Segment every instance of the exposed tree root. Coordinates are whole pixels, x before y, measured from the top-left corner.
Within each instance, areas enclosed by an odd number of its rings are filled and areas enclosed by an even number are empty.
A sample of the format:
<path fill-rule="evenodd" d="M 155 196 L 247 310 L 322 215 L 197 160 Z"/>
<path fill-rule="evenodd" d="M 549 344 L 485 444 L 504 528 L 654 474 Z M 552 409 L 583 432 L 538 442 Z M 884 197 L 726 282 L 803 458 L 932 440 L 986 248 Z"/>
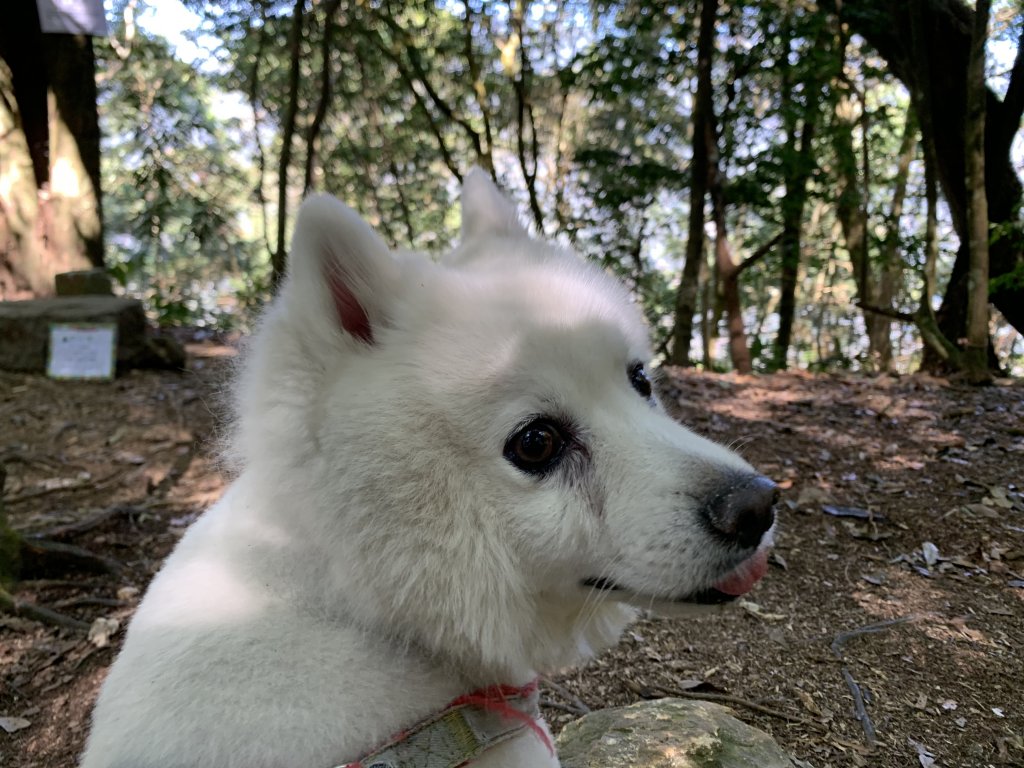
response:
<path fill-rule="evenodd" d="M 21 575 L 25 577 L 44 576 L 69 570 L 82 570 L 97 573 L 118 574 L 121 570 L 121 564 L 110 558 L 93 553 L 83 548 L 46 539 L 27 536 L 20 539 Z"/>
<path fill-rule="evenodd" d="M 54 541 L 66 541 L 98 528 L 110 520 L 123 516 L 128 517 L 144 513 L 144 508 L 127 505 L 116 505 L 104 509 L 85 519 L 47 529 L 30 535 L 36 538 Z"/>
<path fill-rule="evenodd" d="M 72 617 L 57 612 L 43 606 L 39 606 L 28 602 L 19 600 L 0 586 L 0 612 L 9 613 L 51 625 L 79 631 L 88 631 L 90 625 Z"/>
<path fill-rule="evenodd" d="M 642 685 L 626 679 L 626 686 L 643 698 L 649 699 L 667 696 L 696 700 L 703 700 L 743 707 L 773 717 L 815 728 L 822 729 L 819 723 L 802 717 L 791 715 L 751 701 L 733 695 L 710 692 L 687 691 L 656 685 Z"/>

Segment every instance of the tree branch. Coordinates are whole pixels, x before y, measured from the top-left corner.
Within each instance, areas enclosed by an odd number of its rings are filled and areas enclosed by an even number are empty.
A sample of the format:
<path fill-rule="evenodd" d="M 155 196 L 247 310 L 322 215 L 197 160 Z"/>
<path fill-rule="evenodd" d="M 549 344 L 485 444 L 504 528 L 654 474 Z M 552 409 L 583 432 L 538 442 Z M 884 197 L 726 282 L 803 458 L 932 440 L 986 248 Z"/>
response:
<path fill-rule="evenodd" d="M 889 307 L 883 307 L 875 306 L 863 299 L 858 299 L 853 303 L 864 311 L 901 321 L 907 323 L 916 324 L 918 317 L 916 313 L 908 313 Z"/>
<path fill-rule="evenodd" d="M 391 16 L 385 14 L 379 17 L 394 35 L 401 40 L 402 48 L 406 53 L 416 79 L 423 88 L 432 103 L 444 117 L 462 127 L 473 146 L 477 158 L 482 161 L 484 154 L 481 136 L 466 119 L 457 115 L 451 105 L 442 98 L 431 83 L 422 62 L 414 41 L 405 29 L 400 26 Z M 401 58 L 392 52 L 391 59 L 399 68 L 403 69 Z"/>
<path fill-rule="evenodd" d="M 320 92 L 315 112 L 307 131 L 306 142 L 306 154 L 304 169 L 303 194 L 308 193 L 313 187 L 313 172 L 316 161 L 316 147 L 331 97 L 331 66 L 332 34 L 334 27 L 334 17 L 342 0 L 328 0 L 324 12 L 324 26 L 321 38 L 321 83 Z"/>
<path fill-rule="evenodd" d="M 1024 112 L 1024 29 L 1018 39 L 1016 57 L 1010 75 L 1010 79 L 1006 94 L 998 110 L 998 121 L 1000 126 L 1005 129 L 999 133 L 1006 135 L 1010 141 L 1017 132 Z"/>
<path fill-rule="evenodd" d="M 416 104 L 423 113 L 426 119 L 431 133 L 434 137 L 445 164 L 456 180 L 461 184 L 463 178 L 442 133 L 437 120 L 426 101 L 417 88 L 413 77 L 405 67 L 400 57 L 380 38 L 379 33 L 360 28 L 357 30 L 394 65 L 401 79 L 408 89 Z"/>
<path fill-rule="evenodd" d="M 539 231 L 543 232 L 544 220 L 536 192 L 537 158 L 537 140 L 532 107 L 529 102 L 525 79 L 529 69 L 529 60 L 525 50 L 524 31 L 524 19 L 527 4 L 526 0 L 513 0 L 510 5 L 512 27 L 518 49 L 519 65 L 518 72 L 512 71 L 512 80 L 516 101 L 517 129 L 516 136 L 517 154 L 520 167 L 528 194 L 531 212 Z M 532 171 L 528 160 L 526 136 L 527 123 L 532 131 L 531 149 L 533 155 Z M 507 45 L 514 44 L 511 39 Z"/>
<path fill-rule="evenodd" d="M 486 143 L 486 149 L 481 155 L 485 168 L 494 179 L 495 173 L 492 154 L 493 148 L 493 140 L 490 119 L 490 113 L 487 103 L 487 96 L 485 83 L 477 60 L 473 50 L 473 21 L 471 8 L 468 1 L 465 6 L 464 31 L 464 53 L 469 67 L 473 90 L 476 102 L 482 114 Z"/>
<path fill-rule="evenodd" d="M 259 67 L 263 57 L 263 53 L 266 40 L 266 28 L 267 20 L 265 8 L 261 5 L 262 22 L 257 35 L 257 46 L 253 61 L 248 92 L 248 97 L 252 114 L 254 128 L 253 133 L 256 154 L 258 177 L 255 192 L 260 207 L 262 223 L 262 236 L 267 253 L 273 258 L 274 251 L 269 240 L 267 200 L 264 191 L 264 185 L 266 173 L 266 156 L 260 135 L 259 90 L 260 74 Z M 250 24 L 249 31 L 251 35 L 252 29 Z"/>
<path fill-rule="evenodd" d="M 744 271 L 766 256 L 781 240 L 784 233 L 780 231 L 769 241 L 761 246 L 737 265 L 734 273 L 737 277 Z"/>

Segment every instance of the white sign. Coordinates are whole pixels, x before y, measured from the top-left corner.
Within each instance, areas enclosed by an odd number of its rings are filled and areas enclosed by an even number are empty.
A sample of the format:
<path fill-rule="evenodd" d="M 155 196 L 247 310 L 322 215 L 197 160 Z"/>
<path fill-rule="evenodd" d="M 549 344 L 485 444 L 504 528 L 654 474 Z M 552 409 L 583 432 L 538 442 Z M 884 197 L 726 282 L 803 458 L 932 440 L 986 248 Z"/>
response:
<path fill-rule="evenodd" d="M 79 34 L 105 37 L 108 33 L 107 24 L 103 6 L 103 0 L 36 0 L 42 33 Z"/>
<path fill-rule="evenodd" d="M 50 377 L 61 379 L 112 379 L 115 371 L 116 325 L 112 323 L 82 324 L 52 324 L 50 330 L 50 347 L 47 373 Z"/>

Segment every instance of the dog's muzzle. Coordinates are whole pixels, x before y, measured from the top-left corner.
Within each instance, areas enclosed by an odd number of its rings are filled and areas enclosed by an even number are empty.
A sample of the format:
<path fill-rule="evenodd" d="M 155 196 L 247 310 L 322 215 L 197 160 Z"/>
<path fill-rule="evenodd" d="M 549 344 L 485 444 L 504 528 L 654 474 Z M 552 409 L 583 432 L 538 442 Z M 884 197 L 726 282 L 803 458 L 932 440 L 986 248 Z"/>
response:
<path fill-rule="evenodd" d="M 729 571 L 721 573 L 711 586 L 677 597 L 671 598 L 670 602 L 697 605 L 716 605 L 732 601 L 749 591 L 766 574 L 772 537 L 770 533 L 775 522 L 774 506 L 778 497 L 778 487 L 768 478 L 753 473 L 730 477 L 730 481 L 711 494 L 698 513 L 703 524 L 710 534 L 736 556 L 743 557 Z M 604 592 L 620 592 L 641 602 L 651 599 L 608 577 L 592 577 L 582 580 L 582 586 Z"/>

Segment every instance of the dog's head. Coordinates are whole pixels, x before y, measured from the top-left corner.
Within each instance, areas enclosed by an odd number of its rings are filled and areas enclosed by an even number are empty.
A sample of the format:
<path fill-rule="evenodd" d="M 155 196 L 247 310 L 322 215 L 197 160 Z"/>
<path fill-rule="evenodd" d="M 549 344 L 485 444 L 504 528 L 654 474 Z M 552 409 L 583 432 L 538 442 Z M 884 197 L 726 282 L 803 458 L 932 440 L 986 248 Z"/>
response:
<path fill-rule="evenodd" d="M 463 193 L 463 242 L 443 263 L 393 253 L 355 213 L 333 199 L 318 196 L 304 203 L 297 222 L 289 276 L 260 336 L 241 391 L 239 440 L 243 462 L 290 498 L 295 524 L 305 526 L 330 570 L 323 587 L 342 610 L 364 624 L 417 645 L 504 666 L 561 664 L 612 639 L 637 605 L 669 611 L 725 602 L 753 586 L 763 573 L 772 532 L 775 487 L 735 454 L 675 424 L 659 405 L 645 365 L 651 356 L 641 315 L 620 283 L 571 253 L 531 238 L 488 177 L 477 171 L 468 176 Z"/>

